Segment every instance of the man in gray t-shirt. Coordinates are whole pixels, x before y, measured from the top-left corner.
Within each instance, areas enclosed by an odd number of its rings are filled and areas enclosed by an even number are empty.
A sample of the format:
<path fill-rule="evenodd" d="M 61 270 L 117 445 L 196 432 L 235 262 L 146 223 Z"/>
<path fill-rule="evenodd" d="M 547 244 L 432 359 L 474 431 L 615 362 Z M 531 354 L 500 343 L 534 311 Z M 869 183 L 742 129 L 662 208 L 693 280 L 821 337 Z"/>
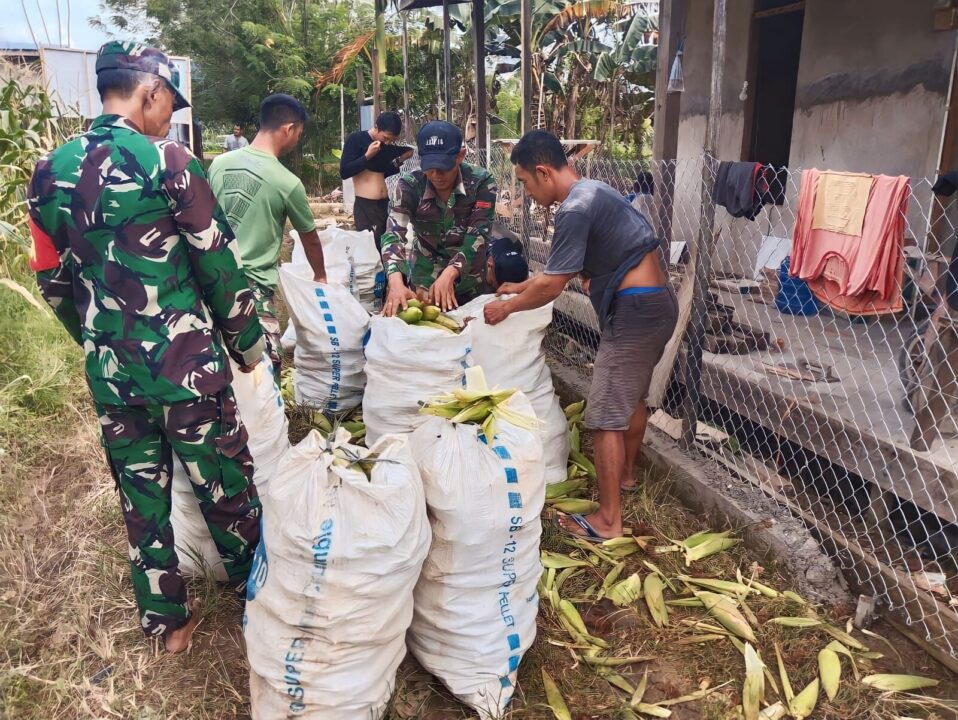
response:
<path fill-rule="evenodd" d="M 226 136 L 224 143 L 224 152 L 228 152 L 246 147 L 250 144 L 248 141 L 242 134 L 242 127 L 237 123 L 233 128 L 231 135 Z"/>
<path fill-rule="evenodd" d="M 542 130 L 528 132 L 514 147 L 510 160 L 527 193 L 543 206 L 562 203 L 556 214 L 550 255 L 544 273 L 521 283 L 504 283 L 498 290 L 498 295 L 517 294 L 510 299 L 488 303 L 484 309 L 485 322 L 494 325 L 515 312 L 540 307 L 556 299 L 575 275 L 583 276 L 602 330 L 585 417 L 585 427 L 593 432 L 600 508 L 588 516 L 576 514 L 560 517 L 560 529 L 583 539 L 598 542 L 623 534 L 619 490 L 636 488 L 633 470 L 644 436 L 649 412 L 645 402 L 652 374 L 674 330 L 677 319 L 677 306 L 673 290 L 667 285 L 662 254 L 649 222 L 616 191 L 604 183 L 580 178 L 568 163 L 559 139 Z"/>

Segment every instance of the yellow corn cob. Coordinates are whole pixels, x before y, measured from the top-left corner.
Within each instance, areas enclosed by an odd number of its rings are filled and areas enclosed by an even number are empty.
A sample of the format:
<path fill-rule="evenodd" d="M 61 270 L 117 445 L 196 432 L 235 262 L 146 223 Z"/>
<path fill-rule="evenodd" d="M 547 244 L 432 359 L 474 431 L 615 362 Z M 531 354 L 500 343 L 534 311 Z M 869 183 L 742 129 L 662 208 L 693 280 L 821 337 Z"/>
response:
<path fill-rule="evenodd" d="M 616 657 L 608 657 L 584 655 L 582 658 L 587 664 L 605 667 L 617 667 L 644 662 L 654 659 L 652 656 Z"/>
<path fill-rule="evenodd" d="M 690 566 L 694 562 L 731 548 L 743 541 L 737 538 L 719 537 L 714 537 L 687 549 L 685 553 L 686 566 Z"/>
<path fill-rule="evenodd" d="M 333 430 L 332 425 L 329 420 L 321 411 L 314 411 L 312 414 L 312 425 L 324 433 L 331 433 Z"/>
<path fill-rule="evenodd" d="M 679 574 L 678 579 L 690 584 L 702 587 L 712 591 L 733 596 L 747 595 L 750 592 L 758 592 L 741 583 L 736 582 L 705 578 L 697 578 Z"/>
<path fill-rule="evenodd" d="M 631 605 L 642 597 L 642 583 L 641 576 L 636 573 L 610 587 L 605 595 L 616 605 L 620 607 L 626 607 Z"/>
<path fill-rule="evenodd" d="M 572 720 L 571 714 L 557 686 L 552 678 L 546 670 L 542 667 L 541 672 L 547 701 L 555 720 Z"/>
<path fill-rule="evenodd" d="M 593 501 L 582 499 L 571 498 L 551 502 L 551 506 L 563 513 L 572 514 L 580 514 L 587 515 L 595 512 L 599 509 L 599 504 Z"/>
<path fill-rule="evenodd" d="M 552 499 L 572 494 L 583 488 L 586 484 L 586 480 L 567 480 L 560 482 L 546 485 L 545 495 L 546 499 Z"/>
<path fill-rule="evenodd" d="M 818 678 L 816 678 L 788 703 L 790 713 L 795 720 L 803 720 L 811 715 L 817 704 L 820 683 Z"/>
<path fill-rule="evenodd" d="M 455 334 L 455 331 L 444 325 L 437 322 L 426 319 L 425 313 L 423 317 L 424 318 L 413 324 L 417 327 L 424 327 L 450 334 Z"/>
<path fill-rule="evenodd" d="M 646 576 L 644 583 L 644 597 L 653 620 L 657 626 L 664 626 L 668 624 L 668 610 L 663 597 L 664 585 L 660 577 L 655 574 L 650 574 Z"/>
<path fill-rule="evenodd" d="M 798 617 L 776 617 L 769 620 L 768 622 L 791 628 L 809 628 L 823 625 L 823 621 L 814 618 Z"/>
<path fill-rule="evenodd" d="M 760 708 L 760 703 L 765 694 L 764 681 L 764 664 L 750 643 L 746 643 L 744 656 L 746 672 L 742 695 L 742 703 L 745 720 L 758 720 Z"/>
<path fill-rule="evenodd" d="M 559 553 L 553 553 L 544 549 L 541 553 L 541 562 L 544 568 L 555 568 L 559 569 L 581 567 L 589 567 L 591 564 L 584 560 L 576 559 L 570 557 Z"/>
<path fill-rule="evenodd" d="M 596 477 L 596 470 L 594 464 L 580 452 L 571 448 L 569 456 L 570 461 L 582 468 L 590 478 L 595 479 Z"/>
<path fill-rule="evenodd" d="M 841 662 L 837 652 L 826 647 L 821 650 L 818 654 L 819 676 L 820 674 L 821 684 L 829 700 L 834 700 L 839 688 L 841 675 Z"/>
<path fill-rule="evenodd" d="M 630 705 L 634 706 L 642 702 L 648 685 L 648 669 L 647 667 L 644 673 L 630 700 Z"/>
<path fill-rule="evenodd" d="M 889 692 L 906 692 L 918 689 L 933 687 L 940 683 L 936 680 L 921 676 L 897 674 L 875 674 L 866 676 L 861 680 L 862 684 L 878 690 Z"/>
<path fill-rule="evenodd" d="M 562 614 L 578 632 L 584 635 L 590 634 L 579 613 L 573 604 L 567 600 L 560 600 L 559 609 Z"/>
<path fill-rule="evenodd" d="M 462 326 L 455 320 L 443 314 L 439 314 L 433 321 L 434 322 L 456 332 L 460 332 L 462 330 Z"/>
<path fill-rule="evenodd" d="M 618 579 L 618 578 L 625 566 L 625 561 L 615 564 L 613 567 L 607 574 L 604 579 L 601 588 L 602 592 L 607 591 Z"/>
<path fill-rule="evenodd" d="M 751 627 L 736 606 L 735 602 L 727 596 L 710 592 L 701 591 L 695 592 L 695 596 L 703 601 L 706 609 L 716 620 L 731 632 L 744 640 L 755 643 L 756 639 Z"/>

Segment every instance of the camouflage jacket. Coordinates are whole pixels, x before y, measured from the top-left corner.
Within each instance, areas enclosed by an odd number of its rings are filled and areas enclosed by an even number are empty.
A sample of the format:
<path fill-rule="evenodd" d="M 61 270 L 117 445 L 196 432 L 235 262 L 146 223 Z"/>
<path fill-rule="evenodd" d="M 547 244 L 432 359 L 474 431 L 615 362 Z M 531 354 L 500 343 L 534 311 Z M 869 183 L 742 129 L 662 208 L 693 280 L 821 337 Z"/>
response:
<path fill-rule="evenodd" d="M 391 203 L 386 229 L 381 242 L 386 276 L 399 272 L 415 287 L 428 288 L 446 267 L 456 267 L 460 273 L 456 294 L 467 299 L 476 295 L 484 273 L 484 253 L 480 252 L 489 235 L 495 212 L 497 190 L 492 174 L 480 167 L 462 162 L 460 169 L 460 181 L 445 204 L 440 202 L 424 172 L 419 170 L 401 177 L 397 186 L 397 200 Z M 407 234 L 410 224 L 415 232 L 411 259 L 407 251 Z"/>
<path fill-rule="evenodd" d="M 85 351 L 85 369 L 94 400 L 103 405 L 170 404 L 221 391 L 232 379 L 223 347 L 241 365 L 259 358 L 265 345 L 235 239 L 196 158 L 180 143 L 143 135 L 132 122 L 115 114 L 98 117 L 88 132 L 58 148 L 38 163 L 29 186 L 28 204 L 33 245 L 31 264 L 43 295 L 65 327 Z"/>

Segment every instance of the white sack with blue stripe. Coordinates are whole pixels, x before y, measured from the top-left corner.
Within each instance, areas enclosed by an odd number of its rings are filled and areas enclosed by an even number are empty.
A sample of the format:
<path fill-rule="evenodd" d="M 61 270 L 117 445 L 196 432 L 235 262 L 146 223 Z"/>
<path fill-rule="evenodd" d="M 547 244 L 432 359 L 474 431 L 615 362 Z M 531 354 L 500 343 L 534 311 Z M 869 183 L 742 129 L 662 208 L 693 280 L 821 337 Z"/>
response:
<path fill-rule="evenodd" d="M 501 717 L 514 694 L 519 663 L 535 638 L 538 607 L 537 583 L 542 570 L 540 560 L 541 513 L 546 489 L 540 433 L 499 420 L 491 446 L 477 426 L 431 417 L 411 436 L 410 446 L 422 476 L 434 539 L 415 590 L 415 612 L 406 643 L 423 667 L 441 680 L 458 699 L 470 706 L 485 720 Z M 523 393 L 517 393 L 504 404 L 516 412 L 535 417 L 532 405 Z"/>
<path fill-rule="evenodd" d="M 383 718 L 396 683 L 396 671 L 406 653 L 405 636 L 413 614 L 413 591 L 431 540 L 421 478 L 410 452 L 407 437 L 387 436 L 369 450 L 349 444 L 349 433 L 342 429 L 329 440 L 315 430 L 283 456 L 263 506 L 262 534 L 248 582 L 244 632 L 250 669 L 250 695 L 253 720 L 377 720 Z M 373 456 L 369 475 L 345 458 Z"/>
<path fill-rule="evenodd" d="M 542 440 L 546 482 L 550 484 L 566 480 L 568 459 L 570 448 L 567 420 L 554 388 L 551 371 L 546 361 L 545 337 L 553 316 L 553 303 L 531 310 L 516 312 L 495 326 L 486 325 L 482 310 L 488 302 L 498 299 L 494 295 L 482 295 L 449 314 L 462 323 L 470 317 L 469 325 L 472 331 L 472 362 L 484 369 L 486 379 L 491 386 L 516 387 L 530 399 L 539 421 L 539 429 Z"/>
<path fill-rule="evenodd" d="M 376 313 L 381 310 L 385 286 L 385 276 L 379 251 L 376 247 L 372 231 L 355 231 L 342 229 L 334 224 L 318 233 L 323 248 L 325 265 L 328 281 L 345 286 L 369 313 Z M 289 232 L 293 240 L 291 264 L 312 276 L 310 266 L 297 231 Z M 291 353 L 296 349 L 297 337 L 295 325 L 289 322 L 281 340 L 284 350 Z"/>
<path fill-rule="evenodd" d="M 317 283 L 312 280 L 312 271 L 308 266 L 283 264 L 279 269 L 280 283 L 291 320 L 296 329 L 294 392 L 296 401 L 327 413 L 337 414 L 351 410 L 361 403 L 365 386 L 363 343 L 369 324 L 369 314 L 345 286 L 334 283 Z"/>
<path fill-rule="evenodd" d="M 367 431 L 367 441 L 372 443 L 384 434 L 410 432 L 427 420 L 419 412 L 419 402 L 462 386 L 466 369 L 470 366 L 472 332 L 468 326 L 457 334 L 431 328 L 407 324 L 397 317 L 374 316 L 370 322 L 370 334 L 365 348 L 367 387 L 363 402 L 363 418 Z"/>

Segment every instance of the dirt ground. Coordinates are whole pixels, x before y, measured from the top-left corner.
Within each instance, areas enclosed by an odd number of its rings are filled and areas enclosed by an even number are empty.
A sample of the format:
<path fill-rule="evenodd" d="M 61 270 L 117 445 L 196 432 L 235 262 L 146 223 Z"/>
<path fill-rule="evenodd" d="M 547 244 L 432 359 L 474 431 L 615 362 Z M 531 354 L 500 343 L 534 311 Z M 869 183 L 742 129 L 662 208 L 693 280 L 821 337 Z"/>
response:
<path fill-rule="evenodd" d="M 0 719 L 34 720 L 100 718 L 223 720 L 249 717 L 247 668 L 241 631 L 242 603 L 212 582 L 192 581 L 191 592 L 204 601 L 205 615 L 189 652 L 175 658 L 161 653 L 155 643 L 144 640 L 137 623 L 128 573 L 125 535 L 116 495 L 102 458 L 93 410 L 81 394 L 61 418 L 50 418 L 55 430 L 30 457 L 0 459 L 0 641 Z M 698 608 L 671 607 L 669 626 L 655 627 L 643 602 L 624 609 L 593 601 L 587 588 L 601 582 L 609 566 L 588 569 L 572 577 L 561 593 L 575 603 L 591 633 L 608 641 L 614 656 L 651 656 L 653 660 L 616 669 L 620 677 L 633 688 L 648 670 L 647 702 L 657 702 L 706 688 L 718 688 L 704 699 L 670 706 L 674 720 L 737 718 L 744 667 L 741 653 L 728 639 L 689 640 L 702 633 L 686 622 L 706 619 Z M 540 675 L 544 667 L 555 680 L 575 719 L 627 717 L 628 694 L 576 658 L 554 609 L 542 602 L 536 641 L 520 667 L 518 689 L 507 718 L 551 718 Z M 817 652 L 831 639 L 817 628 L 798 630 L 767 624 L 772 616 L 801 615 L 805 611 L 782 598 L 750 599 L 762 656 L 776 678 L 774 643 L 778 643 L 794 687 L 802 688 L 815 677 Z M 667 468 L 639 468 L 640 490 L 625 497 L 625 518 L 635 534 L 652 536 L 658 546 L 707 528 L 672 497 Z M 868 690 L 853 682 L 846 661 L 841 690 L 833 703 L 821 698 L 813 718 L 956 718 L 958 714 L 919 695 L 897 697 Z M 472 717 L 410 658 L 400 667 L 390 720 Z M 892 644 L 855 635 L 886 658 L 859 661 L 861 672 L 905 672 L 937 678 L 942 684 L 926 693 L 929 698 L 958 698 L 957 680 L 885 625 L 872 628 Z M 694 565 L 690 575 L 734 579 L 736 568 L 782 591 L 790 586 L 780 570 L 739 546 Z M 645 561 L 655 562 L 669 578 L 687 571 L 681 553 L 661 554 L 651 549 L 626 558 L 623 574 L 649 572 Z M 577 552 L 562 541 L 546 511 L 543 547 L 556 552 Z M 842 627 L 854 608 L 846 606 L 830 609 L 829 618 Z M 14 476 L 9 467 L 29 468 Z"/>

